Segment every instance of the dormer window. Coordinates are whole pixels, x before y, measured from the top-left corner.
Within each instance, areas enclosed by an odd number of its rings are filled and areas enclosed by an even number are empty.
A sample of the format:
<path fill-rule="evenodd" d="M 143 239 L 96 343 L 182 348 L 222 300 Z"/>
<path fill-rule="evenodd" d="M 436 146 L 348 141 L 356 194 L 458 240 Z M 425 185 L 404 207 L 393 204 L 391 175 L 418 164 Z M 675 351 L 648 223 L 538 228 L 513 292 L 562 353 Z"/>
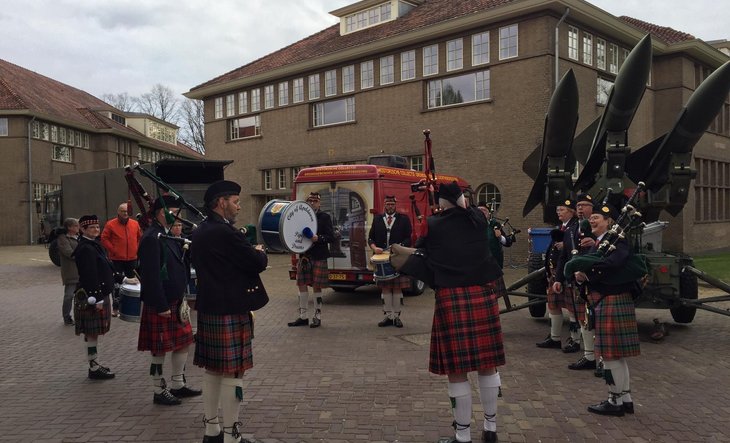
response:
<path fill-rule="evenodd" d="M 348 34 L 394 20 L 399 17 L 401 17 L 423 1 L 424 0 L 362 0 L 358 2 L 331 12 L 340 18 L 340 31 L 341 35 Z"/>

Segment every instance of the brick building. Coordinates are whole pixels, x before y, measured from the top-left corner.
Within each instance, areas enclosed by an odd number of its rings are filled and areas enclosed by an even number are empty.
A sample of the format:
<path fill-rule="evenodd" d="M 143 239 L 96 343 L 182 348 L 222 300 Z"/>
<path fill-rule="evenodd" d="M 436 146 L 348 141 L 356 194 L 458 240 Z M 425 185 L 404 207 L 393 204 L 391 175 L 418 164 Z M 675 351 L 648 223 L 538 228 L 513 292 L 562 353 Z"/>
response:
<path fill-rule="evenodd" d="M 0 147 L 3 153 L 3 161 L 0 165 L 0 186 L 3 190 L 0 218 L 5 221 L 0 227 L 0 245 L 30 244 L 38 241 L 40 225 L 36 208 L 45 193 L 60 188 L 62 174 L 120 167 L 138 161 L 154 161 L 164 158 L 203 158 L 199 154 L 177 140 L 177 127 L 148 115 L 123 112 L 85 92 L 0 59 Z"/>
<path fill-rule="evenodd" d="M 647 33 L 652 33 L 654 57 L 650 82 L 629 132 L 629 144 L 636 149 L 669 130 L 690 94 L 707 75 L 728 60 L 728 55 L 688 34 L 628 17 L 616 17 L 582 0 L 363 0 L 331 12 L 340 23 L 191 89 L 186 96 L 204 100 L 207 157 L 234 160 L 226 175 L 242 182 L 245 196 L 241 220 L 254 220 L 267 199 L 289 197 L 293 178 L 302 166 L 361 162 L 374 153 L 398 154 L 408 157 L 415 170 L 422 166 L 422 129 L 431 129 L 436 170 L 464 177 L 481 197 L 501 203 L 498 215 L 523 228 L 543 225 L 538 209 L 521 221 L 519 216 L 533 181 L 521 171 L 523 159 L 542 139 L 545 114 L 557 78 L 571 67 L 576 73 L 580 91 L 580 130 L 602 113 L 609 88 L 631 48 Z M 730 107 L 726 105 L 694 150 L 697 178 L 693 195 L 679 217 L 661 217 L 672 222 L 664 243 L 666 249 L 693 251 L 730 247 Z"/>

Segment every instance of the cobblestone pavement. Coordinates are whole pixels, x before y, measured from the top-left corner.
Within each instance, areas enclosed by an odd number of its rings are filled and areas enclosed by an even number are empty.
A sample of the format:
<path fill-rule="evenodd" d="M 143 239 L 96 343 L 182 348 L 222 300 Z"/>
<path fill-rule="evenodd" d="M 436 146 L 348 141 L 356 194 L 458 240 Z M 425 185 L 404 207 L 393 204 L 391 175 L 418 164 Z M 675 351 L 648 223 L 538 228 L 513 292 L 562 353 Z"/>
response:
<path fill-rule="evenodd" d="M 272 301 L 255 315 L 254 368 L 245 375 L 245 393 L 240 415 L 244 434 L 258 442 L 433 442 L 452 433 L 452 421 L 445 379 L 427 372 L 428 345 L 434 293 L 406 298 L 403 329 L 376 327 L 381 317 L 379 294 L 372 286 L 352 293 L 326 292 L 322 328 L 286 328 L 297 312 L 296 289 L 288 277 L 289 256 L 271 255 L 271 268 L 262 274 Z M 620 418 L 594 416 L 585 407 L 605 399 L 606 385 L 589 371 L 570 371 L 565 367 L 579 356 L 535 347 L 549 329 L 547 319 L 534 319 L 524 310 L 502 315 L 508 364 L 501 369 L 503 397 L 499 401 L 498 429 L 500 441 L 529 442 L 600 441 L 633 442 L 659 441 L 730 442 L 730 352 L 730 318 L 700 310 L 691 325 L 673 324 L 668 311 L 639 309 L 642 356 L 629 360 L 636 413 Z M 99 360 L 117 373 L 116 380 L 92 381 L 87 378 L 84 344 L 61 319 L 62 288 L 59 269 L 50 263 L 42 246 L 0 247 L 0 334 L 2 341 L 0 364 L 0 441 L 29 442 L 200 442 L 203 434 L 201 398 L 188 399 L 176 407 L 154 406 L 148 374 L 148 355 L 136 351 L 138 324 L 114 319 L 110 333 L 99 339 Z M 669 335 L 659 343 L 649 340 L 654 317 L 667 322 Z M 475 389 L 472 434 L 476 442 L 482 419 L 475 379 L 470 379 Z M 202 371 L 189 362 L 187 379 L 194 388 L 202 385 Z M 515 281 L 525 270 L 509 270 L 507 281 Z"/>

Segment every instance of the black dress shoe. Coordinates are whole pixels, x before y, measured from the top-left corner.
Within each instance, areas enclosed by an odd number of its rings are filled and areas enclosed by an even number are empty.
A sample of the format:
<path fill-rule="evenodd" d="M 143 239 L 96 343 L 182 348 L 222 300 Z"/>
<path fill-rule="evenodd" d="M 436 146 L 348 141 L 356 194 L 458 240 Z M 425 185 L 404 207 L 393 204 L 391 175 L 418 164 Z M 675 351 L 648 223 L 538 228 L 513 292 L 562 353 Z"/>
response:
<path fill-rule="evenodd" d="M 400 318 L 398 317 L 397 317 L 393 319 L 393 323 L 395 327 L 400 328 L 401 328 L 404 326 Z"/>
<path fill-rule="evenodd" d="M 287 323 L 289 327 L 304 326 L 309 325 L 309 321 L 308 319 L 298 318 L 295 321 Z"/>
<path fill-rule="evenodd" d="M 568 368 L 572 370 L 581 370 L 596 369 L 596 360 L 588 360 L 584 355 L 576 362 L 568 365 Z"/>
<path fill-rule="evenodd" d="M 316 317 L 315 316 L 312 320 L 311 324 L 309 325 L 311 329 L 312 328 L 316 328 L 320 326 L 321 326 L 321 319 Z"/>
<path fill-rule="evenodd" d="M 610 403 L 607 399 L 599 404 L 588 406 L 588 410 L 589 412 L 601 415 L 620 416 L 624 416 L 624 409 L 623 405 L 617 405 Z"/>
<path fill-rule="evenodd" d="M 218 435 L 214 436 L 212 436 L 204 435 L 203 442 L 204 443 L 223 443 L 224 441 L 224 433 L 221 431 Z"/>
<path fill-rule="evenodd" d="M 153 397 L 153 404 L 168 405 L 168 406 L 175 405 L 181 405 L 181 400 L 175 396 L 167 389 L 163 389 L 162 393 L 155 393 Z"/>
<path fill-rule="evenodd" d="M 498 441 L 497 437 L 497 433 L 494 431 L 483 431 L 482 434 L 482 442 L 488 443 L 489 442 L 496 442 Z"/>
<path fill-rule="evenodd" d="M 580 350 L 580 344 L 574 341 L 570 340 L 568 343 L 562 350 L 565 353 L 572 353 L 579 352 Z"/>
<path fill-rule="evenodd" d="M 553 340 L 549 335 L 544 341 L 537 343 L 536 344 L 537 347 L 542 348 L 546 348 L 561 349 L 561 342 L 556 340 Z"/>
<path fill-rule="evenodd" d="M 109 368 L 98 365 L 96 370 L 88 369 L 88 378 L 92 379 L 101 380 L 111 379 L 115 378 L 115 375 Z"/>
<path fill-rule="evenodd" d="M 392 319 L 388 317 L 386 317 L 380 322 L 378 324 L 379 327 L 383 327 L 392 326 L 394 323 Z"/>
<path fill-rule="evenodd" d="M 461 442 L 454 437 L 442 437 L 436 442 L 439 443 L 471 443 L 471 439 L 467 442 Z"/>
<path fill-rule="evenodd" d="M 624 412 L 630 414 L 634 414 L 634 403 L 632 402 L 623 402 L 623 404 L 622 404 Z"/>
<path fill-rule="evenodd" d="M 169 389 L 169 392 L 176 397 L 181 398 L 200 396 L 202 394 L 202 390 L 192 389 L 186 386 L 181 387 L 183 388 L 175 389 Z"/>
<path fill-rule="evenodd" d="M 72 318 L 70 317 L 64 319 L 64 324 L 67 325 L 73 325 L 75 324 Z"/>

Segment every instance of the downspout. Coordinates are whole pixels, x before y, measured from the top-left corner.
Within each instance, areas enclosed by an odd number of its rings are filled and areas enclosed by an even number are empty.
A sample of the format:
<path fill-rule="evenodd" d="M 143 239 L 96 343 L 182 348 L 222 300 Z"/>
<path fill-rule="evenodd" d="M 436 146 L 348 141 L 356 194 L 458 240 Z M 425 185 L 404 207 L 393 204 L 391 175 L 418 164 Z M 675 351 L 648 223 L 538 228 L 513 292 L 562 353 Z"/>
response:
<path fill-rule="evenodd" d="M 27 150 L 28 162 L 27 166 L 28 170 L 28 190 L 29 202 L 28 206 L 29 210 L 29 245 L 33 245 L 33 196 L 32 173 L 31 139 L 32 129 L 32 124 L 36 119 L 35 115 L 28 123 L 27 128 L 28 129 L 27 136 Z"/>
<path fill-rule="evenodd" d="M 559 27 L 567 17 L 569 15 L 570 9 L 567 7 L 563 15 L 560 19 L 555 28 L 555 83 L 556 87 L 559 82 L 560 78 L 559 73 Z"/>

